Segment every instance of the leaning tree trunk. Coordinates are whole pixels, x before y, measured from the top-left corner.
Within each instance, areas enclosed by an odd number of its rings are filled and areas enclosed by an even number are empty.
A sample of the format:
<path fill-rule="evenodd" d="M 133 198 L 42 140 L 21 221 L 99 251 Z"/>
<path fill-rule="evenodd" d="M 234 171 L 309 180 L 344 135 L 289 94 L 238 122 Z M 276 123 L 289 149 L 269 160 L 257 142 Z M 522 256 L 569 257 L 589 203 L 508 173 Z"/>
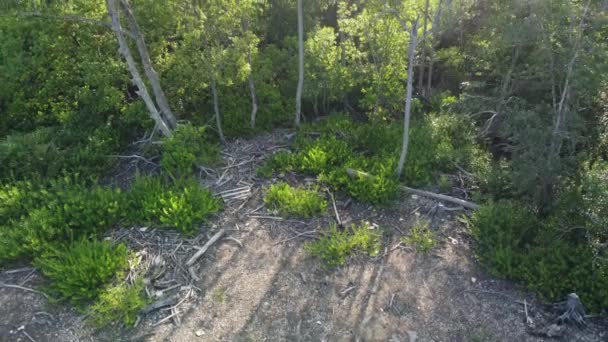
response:
<path fill-rule="evenodd" d="M 150 117 L 155 121 L 156 125 L 163 135 L 168 137 L 171 136 L 171 128 L 163 118 L 156 107 L 156 105 L 152 99 L 140 74 L 130 49 L 126 41 L 121 25 L 118 11 L 116 5 L 115 0 L 106 0 L 107 10 L 112 22 L 112 28 L 117 38 L 119 45 L 119 51 L 126 61 L 127 65 L 132 77 L 132 81 L 138 89 L 137 93 L 143 100 L 148 110 Z"/>
<path fill-rule="evenodd" d="M 398 177 L 402 175 L 405 162 L 407 156 L 409 140 L 409 128 L 411 112 L 412 93 L 414 73 L 414 58 L 417 41 L 418 19 L 412 25 L 410 33 L 410 39 L 408 53 L 408 67 L 405 108 L 404 113 L 404 127 L 402 149 L 396 172 Z"/>
<path fill-rule="evenodd" d="M 298 128 L 300 126 L 301 118 L 301 101 L 304 83 L 304 38 L 303 15 L 303 0 L 297 0 L 297 18 L 298 30 L 299 62 L 298 68 L 299 74 L 296 96 L 296 107 L 295 124 Z"/>
<path fill-rule="evenodd" d="M 211 87 L 213 98 L 215 117 L 219 136 L 222 143 L 226 143 L 225 136 L 224 136 L 221 122 L 221 118 L 219 108 L 219 103 L 217 91 L 217 87 L 215 77 L 212 72 L 210 76 L 211 82 Z"/>
<path fill-rule="evenodd" d="M 160 84 L 159 76 L 152 66 L 152 62 L 142 33 L 137 22 L 130 5 L 127 0 L 120 0 L 122 6 L 124 10 L 131 31 L 135 37 L 136 46 L 137 46 L 144 69 L 146 75 L 152 87 L 157 104 L 163 117 L 164 117 L 170 128 L 174 129 L 177 124 L 177 120 L 171 110 L 164 92 Z"/>

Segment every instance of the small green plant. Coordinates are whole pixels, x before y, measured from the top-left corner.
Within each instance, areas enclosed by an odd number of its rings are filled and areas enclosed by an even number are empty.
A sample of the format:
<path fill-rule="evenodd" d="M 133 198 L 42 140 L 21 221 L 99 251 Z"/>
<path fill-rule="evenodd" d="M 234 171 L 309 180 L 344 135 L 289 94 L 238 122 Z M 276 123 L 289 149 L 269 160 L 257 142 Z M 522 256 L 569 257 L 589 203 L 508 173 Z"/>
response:
<path fill-rule="evenodd" d="M 410 235 L 406 237 L 402 237 L 401 240 L 404 243 L 414 245 L 416 249 L 421 252 L 426 253 L 432 249 L 438 243 L 433 233 L 429 228 L 429 223 L 424 221 L 419 221 L 415 223 L 410 232 Z"/>
<path fill-rule="evenodd" d="M 120 321 L 126 326 L 132 326 L 136 321 L 138 312 L 149 302 L 145 296 L 143 281 L 140 279 L 135 281 L 132 286 L 124 282 L 108 286 L 100 293 L 98 298 L 95 302 L 89 309 L 89 320 L 94 326 L 101 327 Z"/>
<path fill-rule="evenodd" d="M 123 206 L 124 194 L 118 189 L 98 187 L 90 187 L 84 182 L 76 177 L 66 177 L 43 182 L 19 182 L 12 186 L 7 186 L 0 190 L 0 198 L 7 198 L 7 201 L 0 204 L 0 214 L 4 219 L 5 226 L 0 234 L 0 263 L 29 255 L 39 254 L 50 248 L 56 241 L 68 241 L 85 236 L 95 236 L 116 225 L 124 217 Z"/>
<path fill-rule="evenodd" d="M 47 277 L 52 281 L 48 288 L 61 300 L 68 300 L 74 304 L 79 304 L 97 298 L 103 286 L 112 280 L 128 267 L 128 250 L 123 244 L 113 245 L 112 242 L 83 239 L 73 242 L 67 246 L 58 245 L 35 259 L 34 263 L 41 271 Z"/>
<path fill-rule="evenodd" d="M 218 199 L 213 196 L 210 192 L 194 180 L 184 180 L 164 193 L 159 200 L 161 209 L 158 215 L 158 220 L 164 225 L 176 228 L 185 234 L 192 234 L 196 232 L 197 226 L 211 215 L 221 209 L 221 205 Z"/>
<path fill-rule="evenodd" d="M 257 169 L 257 175 L 266 178 L 270 178 L 274 172 L 280 172 L 291 171 L 295 169 L 296 163 L 296 156 L 292 153 L 284 151 L 279 152 L 274 154 L 266 160 L 264 164 Z"/>
<path fill-rule="evenodd" d="M 191 234 L 195 232 L 198 225 L 211 215 L 221 209 L 221 203 L 208 190 L 204 188 L 194 179 L 182 179 L 177 182 L 168 183 L 157 177 L 138 177 L 132 186 L 129 196 L 129 221 L 135 223 L 159 224 L 176 228 L 185 234 Z"/>
<path fill-rule="evenodd" d="M 173 179 L 177 179 L 181 177 L 189 177 L 192 173 L 193 168 L 198 164 L 203 164 L 216 162 L 219 158 L 219 146 L 209 140 L 206 134 L 204 125 L 197 127 L 190 124 L 182 124 L 176 129 L 171 137 L 164 139 L 161 149 L 162 156 L 161 163 L 163 170 L 169 174 Z"/>
<path fill-rule="evenodd" d="M 488 267 L 492 273 L 509 277 L 519 276 L 519 266 L 523 263 L 529 244 L 533 242 L 538 229 L 541 224 L 531 211 L 516 202 L 508 201 L 500 201 L 498 202 L 489 202 L 473 213 L 470 219 L 471 232 L 477 243 L 477 251 L 480 258 Z"/>
<path fill-rule="evenodd" d="M 342 230 L 335 225 L 331 226 L 327 234 L 318 240 L 307 244 L 305 248 L 312 255 L 321 259 L 329 267 L 344 265 L 348 257 L 358 252 L 364 253 L 374 257 L 379 254 L 381 247 L 380 240 L 381 234 L 375 230 L 371 229 L 369 225 L 364 223 L 357 226 L 353 224 L 350 228 Z"/>
<path fill-rule="evenodd" d="M 291 215 L 305 217 L 310 217 L 325 210 L 327 206 L 327 202 L 321 197 L 316 189 L 301 189 L 292 187 L 285 183 L 281 182 L 282 183 L 273 184 L 268 190 L 264 199 L 265 203 L 275 208 L 281 213 L 285 215 Z"/>
<path fill-rule="evenodd" d="M 220 303 L 224 303 L 226 291 L 224 289 L 218 288 L 213 292 L 213 297 L 214 301 Z"/>

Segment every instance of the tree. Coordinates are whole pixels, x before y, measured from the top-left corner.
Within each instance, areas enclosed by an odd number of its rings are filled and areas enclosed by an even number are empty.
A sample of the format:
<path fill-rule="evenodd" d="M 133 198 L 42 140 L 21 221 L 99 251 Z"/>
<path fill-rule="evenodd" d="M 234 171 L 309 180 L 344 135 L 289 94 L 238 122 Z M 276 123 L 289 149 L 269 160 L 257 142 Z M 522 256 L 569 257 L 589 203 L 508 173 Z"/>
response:
<path fill-rule="evenodd" d="M 409 31 L 410 35 L 410 39 L 408 51 L 408 67 L 406 93 L 404 116 L 404 125 L 403 123 L 404 130 L 403 135 L 402 148 L 396 172 L 398 177 L 401 177 L 407 156 L 409 140 L 409 131 L 411 112 L 412 95 L 413 89 L 414 67 L 414 62 L 416 47 L 418 43 L 417 34 L 419 18 L 415 18 L 417 19 L 412 23 Z M 404 24 L 404 30 L 408 29 Z"/>
<path fill-rule="evenodd" d="M 160 114 L 171 129 L 175 129 L 177 125 L 177 121 L 170 107 L 164 92 L 160 84 L 159 76 L 153 67 L 152 63 L 144 38 L 143 34 L 140 29 L 132 10 L 128 0 L 120 0 L 121 5 L 126 15 L 127 20 L 129 24 L 130 30 L 134 37 L 136 44 L 146 76 L 153 90 L 154 96 L 159 109 Z"/>
<path fill-rule="evenodd" d="M 301 117 L 301 102 L 304 83 L 304 35 L 303 0 L 297 0 L 298 43 L 298 82 L 296 96 L 296 106 L 295 123 L 296 127 L 300 127 Z"/>
<path fill-rule="evenodd" d="M 138 88 L 137 93 L 143 100 L 149 112 L 150 117 L 155 121 L 156 128 L 160 130 L 163 135 L 168 137 L 171 136 L 172 125 L 164 118 L 149 94 L 146 85 L 139 72 L 138 68 L 124 34 L 121 26 L 119 12 L 115 0 L 106 0 L 107 11 L 112 21 L 112 28 L 117 38 L 119 45 L 119 51 L 126 61 L 129 70 L 131 74 L 134 85 Z M 152 69 L 150 64 L 149 55 L 147 61 L 142 55 L 142 61 L 145 66 L 148 62 L 148 68 Z M 145 44 L 141 36 L 137 41 L 144 45 L 143 47 L 145 50 Z M 160 85 L 157 78 L 156 86 L 160 89 Z M 131 32 L 136 35 L 142 33 L 138 32 Z"/>

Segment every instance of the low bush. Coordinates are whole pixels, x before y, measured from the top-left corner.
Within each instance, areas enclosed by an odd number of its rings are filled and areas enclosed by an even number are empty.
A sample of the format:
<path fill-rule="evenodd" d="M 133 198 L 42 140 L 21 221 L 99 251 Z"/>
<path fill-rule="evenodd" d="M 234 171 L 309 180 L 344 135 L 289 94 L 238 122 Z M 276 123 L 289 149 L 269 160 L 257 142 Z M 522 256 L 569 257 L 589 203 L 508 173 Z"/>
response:
<path fill-rule="evenodd" d="M 117 224 L 124 217 L 123 206 L 124 194 L 118 189 L 98 187 L 90 187 L 78 177 L 65 177 L 44 183 L 20 182 L 12 186 L 5 186 L 0 193 L 0 197 L 6 197 L 10 199 L 0 205 L 0 213 L 6 220 L 5 226 L 0 232 L 0 263 L 26 256 L 41 253 L 49 249 L 58 241 L 68 241 L 91 235 L 95 236 Z"/>
<path fill-rule="evenodd" d="M 42 273 L 52 281 L 48 287 L 59 300 L 68 300 L 74 304 L 79 304 L 97 298 L 103 286 L 122 272 L 128 265 L 128 255 L 127 248 L 122 244 L 114 245 L 107 241 L 98 241 L 94 239 L 77 240 L 66 246 L 57 246 L 43 253 L 34 260 L 34 264 L 39 268 Z"/>
<path fill-rule="evenodd" d="M 276 209 L 283 215 L 291 215 L 305 217 L 310 217 L 325 210 L 327 206 L 327 202 L 320 195 L 316 189 L 305 189 L 295 188 L 285 183 L 272 184 L 268 190 L 264 199 L 264 202 Z"/>
<path fill-rule="evenodd" d="M 168 183 L 159 178 L 149 177 L 138 177 L 132 186 L 129 196 L 129 216 L 128 221 L 137 224 L 158 224 L 169 227 L 174 227 L 186 235 L 196 232 L 197 226 L 212 214 L 221 209 L 221 203 L 208 190 L 204 188 L 194 179 L 183 179 L 174 183 Z"/>
<path fill-rule="evenodd" d="M 218 199 L 213 196 L 208 190 L 204 188 L 195 180 L 186 180 L 181 182 L 165 192 L 159 199 L 161 209 L 158 215 L 158 219 L 162 225 L 176 228 L 181 232 L 185 234 L 192 234 L 196 232 L 199 224 L 201 223 L 211 215 L 221 209 L 221 205 Z"/>
<path fill-rule="evenodd" d="M 125 326 L 133 326 L 136 322 L 139 311 L 149 302 L 145 295 L 144 288 L 144 284 L 142 280 L 137 280 L 132 286 L 125 282 L 121 282 L 107 287 L 100 293 L 98 298 L 95 302 L 89 309 L 89 320 L 94 326 L 101 327 L 118 321 L 122 322 Z"/>
<path fill-rule="evenodd" d="M 371 256 L 375 256 L 379 254 L 381 247 L 380 239 L 382 235 L 375 230 L 370 229 L 371 227 L 364 223 L 357 226 L 353 225 L 349 228 L 343 230 L 335 225 L 332 225 L 326 235 L 318 240 L 307 244 L 305 248 L 311 255 L 319 258 L 329 267 L 344 265 L 348 257 L 353 255 L 358 252 L 364 253 Z"/>
<path fill-rule="evenodd" d="M 205 126 L 194 126 L 190 124 L 182 124 L 174 131 L 172 136 L 168 138 L 164 138 L 161 147 L 162 158 L 161 163 L 163 170 L 175 180 L 186 177 L 191 177 L 195 165 L 214 163 L 219 160 L 219 146 L 208 137 Z"/>
<path fill-rule="evenodd" d="M 477 253 L 481 261 L 493 274 L 524 282 L 529 287 L 548 300 L 554 301 L 563 299 L 568 293 L 576 292 L 587 308 L 596 311 L 608 307 L 608 295 L 604 290 L 608 285 L 608 263 L 606 257 L 596 247 L 606 240 L 606 232 L 604 227 L 604 235 L 594 235 L 596 226 L 587 214 L 591 212 L 585 205 L 584 197 L 578 197 L 575 191 L 574 195 L 562 194 L 562 198 L 569 197 L 565 202 L 570 206 L 577 202 L 576 211 L 583 214 L 576 214 L 573 207 L 571 211 L 559 209 L 550 217 L 539 219 L 532 210 L 521 204 L 511 201 L 489 202 L 473 214 L 470 220 L 471 231 L 477 243 Z M 601 203 L 600 199 L 592 203 Z"/>
<path fill-rule="evenodd" d="M 426 253 L 432 249 L 438 243 L 433 233 L 429 228 L 429 223 L 424 221 L 419 221 L 414 224 L 411 230 L 409 236 L 401 238 L 401 241 L 404 243 L 413 245 L 417 250 L 421 252 Z"/>

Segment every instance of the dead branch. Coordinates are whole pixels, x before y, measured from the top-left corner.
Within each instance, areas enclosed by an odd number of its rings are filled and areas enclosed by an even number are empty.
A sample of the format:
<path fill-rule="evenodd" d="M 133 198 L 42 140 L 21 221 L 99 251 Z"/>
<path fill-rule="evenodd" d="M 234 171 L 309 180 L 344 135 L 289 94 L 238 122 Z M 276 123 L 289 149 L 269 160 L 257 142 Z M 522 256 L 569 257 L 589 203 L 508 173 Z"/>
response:
<path fill-rule="evenodd" d="M 312 231 L 303 232 L 295 235 L 295 236 L 282 240 L 274 244 L 274 245 L 278 245 L 295 239 L 301 236 L 312 234 L 316 234 L 316 230 L 312 230 Z"/>
<path fill-rule="evenodd" d="M 178 301 L 176 296 L 170 296 L 172 297 L 165 298 L 148 305 L 140 310 L 140 313 L 145 315 L 150 313 L 161 308 L 175 305 Z"/>
<path fill-rule="evenodd" d="M 191 266 L 209 249 L 209 247 L 219 240 L 225 233 L 225 229 L 222 229 L 219 231 L 202 247 L 187 261 L 186 266 L 190 267 Z"/>
<path fill-rule="evenodd" d="M 460 205 L 466 208 L 475 210 L 480 208 L 480 205 L 450 196 L 439 194 L 434 193 L 422 190 L 416 189 L 401 185 L 399 186 L 401 190 L 412 193 L 422 196 L 453 203 Z M 358 177 L 367 178 L 376 178 L 368 173 L 348 168 L 347 172 L 350 176 L 354 178 Z"/>
<path fill-rule="evenodd" d="M 331 199 L 337 223 L 338 226 L 343 227 L 342 222 L 338 211 L 333 193 L 328 189 L 326 189 Z"/>
<path fill-rule="evenodd" d="M 50 298 L 46 293 L 36 290 L 26 287 L 18 285 L 11 284 L 7 284 L 2 282 L 0 282 L 0 288 L 8 288 L 24 290 L 25 291 L 34 293 L 39 294 L 43 296 L 48 299 L 50 299 Z"/>

